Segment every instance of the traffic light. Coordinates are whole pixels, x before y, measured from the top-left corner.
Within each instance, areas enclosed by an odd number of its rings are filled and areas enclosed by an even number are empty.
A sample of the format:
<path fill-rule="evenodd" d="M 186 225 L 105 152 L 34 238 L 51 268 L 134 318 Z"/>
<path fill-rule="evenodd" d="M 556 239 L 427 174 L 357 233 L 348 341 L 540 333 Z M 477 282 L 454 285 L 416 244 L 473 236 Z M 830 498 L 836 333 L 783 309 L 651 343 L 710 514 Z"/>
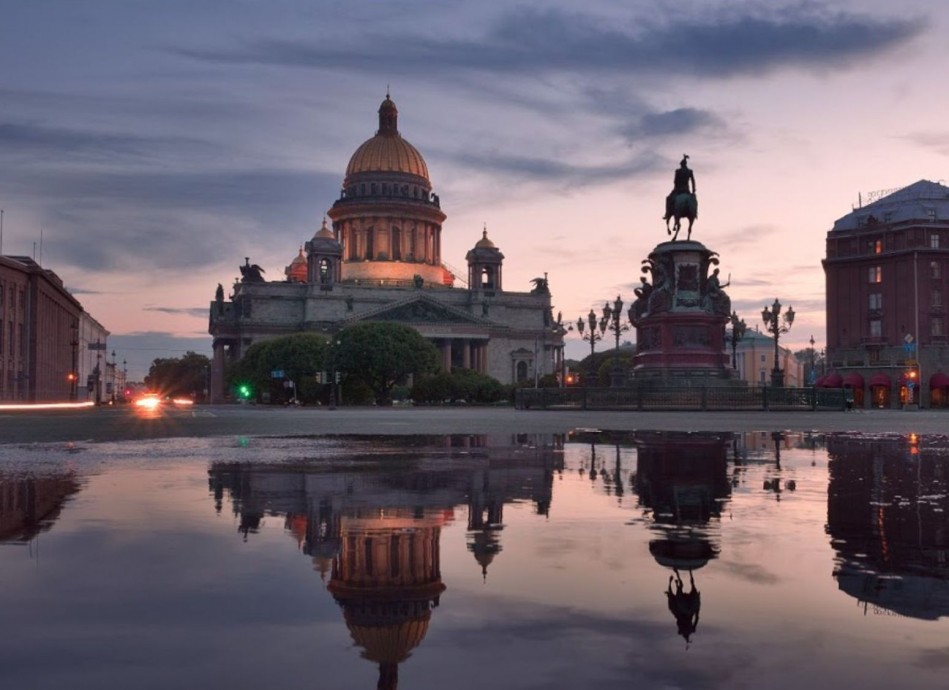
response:
<path fill-rule="evenodd" d="M 237 391 L 240 398 L 245 399 L 250 399 L 252 392 L 252 390 L 249 384 L 244 383 L 238 385 Z"/>

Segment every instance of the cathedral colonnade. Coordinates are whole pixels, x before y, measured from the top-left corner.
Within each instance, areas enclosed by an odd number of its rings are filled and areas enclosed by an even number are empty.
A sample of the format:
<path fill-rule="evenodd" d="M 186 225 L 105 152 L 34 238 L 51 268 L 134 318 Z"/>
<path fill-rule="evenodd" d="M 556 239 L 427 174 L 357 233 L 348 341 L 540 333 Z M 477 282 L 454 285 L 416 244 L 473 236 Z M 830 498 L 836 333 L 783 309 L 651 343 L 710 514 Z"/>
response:
<path fill-rule="evenodd" d="M 440 354 L 439 365 L 441 370 L 450 373 L 454 368 L 470 369 L 478 373 L 488 374 L 488 339 L 483 337 L 439 337 L 430 339 L 438 349 Z"/>

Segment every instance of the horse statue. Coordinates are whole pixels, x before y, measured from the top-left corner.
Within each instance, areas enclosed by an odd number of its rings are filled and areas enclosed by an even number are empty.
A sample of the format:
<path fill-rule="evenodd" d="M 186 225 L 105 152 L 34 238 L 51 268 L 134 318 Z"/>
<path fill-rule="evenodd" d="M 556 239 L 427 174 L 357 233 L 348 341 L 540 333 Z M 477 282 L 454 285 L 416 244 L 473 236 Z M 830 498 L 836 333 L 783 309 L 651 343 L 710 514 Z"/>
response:
<path fill-rule="evenodd" d="M 667 234 L 672 235 L 672 241 L 676 241 L 679 232 L 681 228 L 681 222 L 684 218 L 688 220 L 687 235 L 687 239 L 691 239 L 691 232 L 693 223 L 697 216 L 697 200 L 695 194 L 687 192 L 676 195 L 673 205 L 673 213 L 671 219 L 674 221 L 671 229 L 669 224 L 670 218 L 666 218 L 667 228 Z"/>

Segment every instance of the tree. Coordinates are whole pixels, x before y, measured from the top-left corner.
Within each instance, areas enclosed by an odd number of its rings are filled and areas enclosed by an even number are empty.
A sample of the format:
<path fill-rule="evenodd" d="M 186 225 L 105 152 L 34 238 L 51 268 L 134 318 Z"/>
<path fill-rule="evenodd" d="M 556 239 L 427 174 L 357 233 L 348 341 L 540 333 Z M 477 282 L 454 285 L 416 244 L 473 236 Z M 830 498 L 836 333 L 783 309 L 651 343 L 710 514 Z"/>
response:
<path fill-rule="evenodd" d="M 438 349 L 413 329 L 398 323 L 382 322 L 364 322 L 346 328 L 339 332 L 335 349 L 335 368 L 347 377 L 361 380 L 372 390 L 378 404 L 388 404 L 392 388 L 410 375 L 420 375 L 434 371 L 438 361 Z"/>
<path fill-rule="evenodd" d="M 299 399 L 308 402 L 318 397 L 318 391 L 315 386 L 316 373 L 326 369 L 328 358 L 328 342 L 324 337 L 311 333 L 298 333 L 256 343 L 249 348 L 230 376 L 230 385 L 247 384 L 256 392 L 269 391 L 271 400 L 285 400 L 292 398 L 294 389 Z M 283 383 L 288 380 L 294 382 L 296 389 L 285 388 Z M 282 378 L 274 379 L 273 374 L 276 370 L 284 373 Z"/>
<path fill-rule="evenodd" d="M 204 400 L 210 368 L 210 361 L 208 357 L 188 350 L 185 355 L 179 358 L 158 358 L 153 361 L 145 378 L 145 382 L 149 389 L 171 396 L 191 397 L 196 400 Z"/>

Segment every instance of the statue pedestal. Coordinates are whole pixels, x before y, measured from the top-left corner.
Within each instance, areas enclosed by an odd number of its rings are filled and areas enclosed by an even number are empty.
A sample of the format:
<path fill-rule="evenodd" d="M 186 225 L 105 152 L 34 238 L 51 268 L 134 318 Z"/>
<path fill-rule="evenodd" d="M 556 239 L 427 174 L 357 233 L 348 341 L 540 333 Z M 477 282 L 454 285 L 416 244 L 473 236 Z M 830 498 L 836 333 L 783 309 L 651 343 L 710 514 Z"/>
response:
<path fill-rule="evenodd" d="M 631 309 L 631 319 L 636 329 L 637 352 L 634 358 L 634 377 L 637 382 L 681 383 L 685 385 L 727 381 L 730 377 L 729 358 L 725 351 L 725 326 L 731 311 L 730 300 L 719 283 L 717 254 L 695 240 L 660 243 L 643 263 L 643 273 L 652 275 L 652 284 L 643 279 L 643 285 L 636 290 L 637 298 Z"/>

